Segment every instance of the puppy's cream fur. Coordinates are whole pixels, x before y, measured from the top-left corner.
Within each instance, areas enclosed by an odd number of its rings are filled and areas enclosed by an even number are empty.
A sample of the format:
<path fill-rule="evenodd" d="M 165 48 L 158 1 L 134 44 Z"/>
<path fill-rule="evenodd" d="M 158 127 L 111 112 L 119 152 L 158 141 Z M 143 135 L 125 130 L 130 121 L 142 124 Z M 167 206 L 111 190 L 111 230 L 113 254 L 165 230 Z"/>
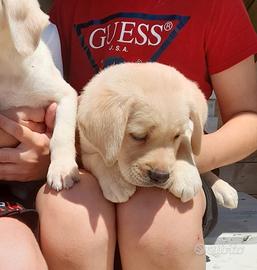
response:
<path fill-rule="evenodd" d="M 128 200 L 136 190 L 136 186 L 155 186 L 166 189 L 185 202 L 193 198 L 201 187 L 201 180 L 194 161 L 194 155 L 198 155 L 200 151 L 203 126 L 207 117 L 207 104 L 204 96 L 196 84 L 186 78 L 174 68 L 156 63 L 126 63 L 107 68 L 97 75 L 87 84 L 82 95 L 78 112 L 78 125 L 80 133 L 80 139 L 83 165 L 95 175 L 99 181 L 105 197 L 114 202 L 123 202 Z"/>
<path fill-rule="evenodd" d="M 58 190 L 71 187 L 74 182 L 78 180 L 78 169 L 75 160 L 75 131 L 77 100 L 77 96 L 75 90 L 63 80 L 61 75 L 55 66 L 49 51 L 46 46 L 40 38 L 43 29 L 48 23 L 48 16 L 41 11 L 37 0 L 2 0 L 0 3 L 0 111 L 15 107 L 23 106 L 34 107 L 45 107 L 52 102 L 57 102 L 57 106 L 56 123 L 50 145 L 51 151 L 51 163 L 48 172 L 47 180 L 49 185 Z"/>

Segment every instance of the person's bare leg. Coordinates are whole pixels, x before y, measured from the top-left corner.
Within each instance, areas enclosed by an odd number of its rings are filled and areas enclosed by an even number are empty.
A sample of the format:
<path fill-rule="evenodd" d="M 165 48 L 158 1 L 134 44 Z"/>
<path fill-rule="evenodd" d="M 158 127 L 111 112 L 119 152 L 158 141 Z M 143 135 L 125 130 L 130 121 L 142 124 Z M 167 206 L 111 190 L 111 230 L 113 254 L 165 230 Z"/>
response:
<path fill-rule="evenodd" d="M 113 269 L 113 261 L 116 238 L 115 233 L 115 210 L 113 204 L 104 199 L 97 181 L 94 177 L 87 173 L 82 173 L 80 182 L 69 190 L 64 190 L 58 193 L 53 191 L 49 192 L 49 188 L 44 187 L 39 191 L 37 199 L 37 208 L 39 213 L 40 219 L 41 246 L 50 270 L 80 270 L 95 269 L 100 270 Z"/>
<path fill-rule="evenodd" d="M 138 188 L 136 194 L 126 203 L 117 205 L 118 240 L 120 249 L 123 270 L 133 270 L 137 269 L 144 270 L 201 270 L 205 269 L 205 256 L 201 249 L 203 244 L 202 227 L 202 219 L 205 209 L 205 197 L 202 190 L 191 202 L 183 203 L 168 192 L 157 188 Z"/>
<path fill-rule="evenodd" d="M 0 232 L 1 236 L 0 243 L 0 269 L 9 270 L 47 270 L 47 265 L 40 250 L 39 246 L 34 235 L 30 229 L 26 225 L 19 221 L 13 218 L 6 217 L 2 217 L 0 220 Z"/>

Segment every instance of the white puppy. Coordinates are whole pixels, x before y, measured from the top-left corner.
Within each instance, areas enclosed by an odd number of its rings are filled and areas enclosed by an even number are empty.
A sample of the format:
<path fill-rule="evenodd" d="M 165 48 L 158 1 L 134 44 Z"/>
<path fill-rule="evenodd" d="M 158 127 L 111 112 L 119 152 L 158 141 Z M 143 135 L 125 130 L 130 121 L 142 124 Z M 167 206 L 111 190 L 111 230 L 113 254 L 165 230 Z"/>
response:
<path fill-rule="evenodd" d="M 156 63 L 126 63 L 107 68 L 97 75 L 87 84 L 81 97 L 78 113 L 78 125 L 80 133 L 80 137 L 82 160 L 84 167 L 93 173 L 99 181 L 105 197 L 114 202 L 126 202 L 135 191 L 137 186 L 149 187 L 154 186 L 169 190 L 173 194 L 184 202 L 192 199 L 201 187 L 201 180 L 194 161 L 194 155 L 198 155 L 200 151 L 203 126 L 207 117 L 207 104 L 204 96 L 196 84 L 186 78 L 175 69 L 168 66 Z M 225 185 L 225 197 L 228 190 L 233 188 Z"/>
<path fill-rule="evenodd" d="M 75 133 L 77 102 L 77 96 L 75 90 L 63 80 L 61 75 L 55 66 L 49 51 L 46 46 L 40 39 L 43 28 L 48 24 L 48 16 L 41 11 L 37 0 L 2 0 L 0 3 L 0 111 L 15 107 L 23 106 L 36 107 L 45 107 L 52 102 L 56 102 L 58 104 L 56 116 L 56 121 L 52 138 L 50 143 L 51 157 L 51 163 L 48 171 L 47 180 L 48 184 L 56 190 L 60 190 L 63 188 L 70 188 L 74 182 L 78 180 L 78 169 L 75 159 Z"/>

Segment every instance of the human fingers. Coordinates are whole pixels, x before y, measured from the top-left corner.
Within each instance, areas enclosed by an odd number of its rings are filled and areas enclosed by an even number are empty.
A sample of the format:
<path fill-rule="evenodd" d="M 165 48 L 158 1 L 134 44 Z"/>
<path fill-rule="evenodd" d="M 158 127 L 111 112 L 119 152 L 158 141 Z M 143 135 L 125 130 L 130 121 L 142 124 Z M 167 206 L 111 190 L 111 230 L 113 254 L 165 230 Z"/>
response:
<path fill-rule="evenodd" d="M 31 162 L 32 163 L 36 163 L 38 160 L 39 159 L 38 154 L 37 152 L 22 148 L 16 147 L 18 148 L 1 148 L 0 151 L 0 163 L 15 163 L 19 164 Z M 44 155 L 50 154 L 49 153 L 49 151 L 44 151 Z"/>
<path fill-rule="evenodd" d="M 39 147 L 29 149 L 25 145 L 21 144 L 13 151 L 3 151 L 5 152 L 0 151 L 1 155 L 0 156 L 1 160 L 0 165 L 0 179 L 8 181 L 8 180 L 12 180 L 24 182 L 38 179 L 42 179 L 46 177 L 47 172 L 49 165 L 50 159 L 49 152 L 49 148 L 45 145 L 45 151 L 41 151 Z"/>
<path fill-rule="evenodd" d="M 20 124 L 26 127 L 35 132 L 40 133 L 45 133 L 46 129 L 46 125 L 45 124 L 40 122 L 27 121 L 21 120 L 23 121 L 19 121 L 19 125 Z"/>
<path fill-rule="evenodd" d="M 10 110 L 2 111 L 1 114 L 2 114 L 10 119 L 15 121 L 22 125 L 27 127 L 33 131 L 40 133 L 44 133 L 46 129 L 44 122 L 44 120 L 45 112 L 43 108 L 36 109 L 27 107 L 17 107 L 19 108 L 8 109 Z"/>
<path fill-rule="evenodd" d="M 20 159 L 20 155 L 19 151 L 15 148 L 1 148 L 0 151 L 0 163 L 15 163 L 19 161 Z"/>
<path fill-rule="evenodd" d="M 12 108 L 1 112 L 1 114 L 2 114 L 11 119 L 17 122 L 25 121 L 29 121 L 38 122 L 36 123 L 44 122 L 45 114 L 45 109 L 43 108 L 39 108 L 21 107 L 15 107 L 17 108 Z"/>
<path fill-rule="evenodd" d="M 37 145 L 38 141 L 38 133 L 32 131 L 28 128 L 19 124 L 16 122 L 0 114 L 0 127 L 6 132 L 14 137 L 19 141 L 29 145 Z"/>
<path fill-rule="evenodd" d="M 17 171 L 19 171 L 16 164 L 6 163 L 8 164 L 0 164 L 0 174 L 1 180 L 6 181 L 19 181 L 19 174 L 18 176 Z"/>
<path fill-rule="evenodd" d="M 23 167 L 19 164 L 11 163 L 8 163 L 4 164 L 0 164 L 0 176 L 1 180 L 6 181 L 13 181 L 26 182 L 34 180 L 36 180 L 36 179 L 35 177 L 34 179 L 32 174 L 31 176 L 30 167 Z"/>

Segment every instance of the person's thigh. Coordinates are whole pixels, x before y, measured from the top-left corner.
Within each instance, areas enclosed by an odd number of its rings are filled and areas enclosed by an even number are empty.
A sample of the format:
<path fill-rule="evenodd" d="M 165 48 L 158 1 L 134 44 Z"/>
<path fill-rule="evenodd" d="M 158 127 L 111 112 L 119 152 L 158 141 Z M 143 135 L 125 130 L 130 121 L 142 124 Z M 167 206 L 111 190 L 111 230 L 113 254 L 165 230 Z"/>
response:
<path fill-rule="evenodd" d="M 0 242 L 0 269 L 9 270 L 35 270 L 33 269 L 42 270 L 48 270 L 47 266 L 35 237 L 30 228 L 23 223 L 16 219 L 8 217 L 0 217 L 0 233 L 1 237 Z"/>
<path fill-rule="evenodd" d="M 99 270 L 104 269 L 113 269 L 113 261 L 116 238 L 115 233 L 115 210 L 113 205 L 104 199 L 98 183 L 94 177 L 85 172 L 81 176 L 80 182 L 69 190 L 64 190 L 58 193 L 51 191 L 46 186 L 42 187 L 37 196 L 37 209 L 39 213 L 40 221 L 40 235 L 42 250 L 50 269 L 59 270 L 64 270 L 95 269 Z"/>
<path fill-rule="evenodd" d="M 205 269 L 205 257 L 203 247 L 202 224 L 202 219 L 205 209 L 205 197 L 202 191 L 191 201 L 187 203 L 183 203 L 168 192 L 157 188 L 138 188 L 136 193 L 127 203 L 119 204 L 117 208 L 118 239 L 123 270 L 132 270 L 136 269 L 145 270 L 160 269 L 175 270 L 200 270 Z"/>

